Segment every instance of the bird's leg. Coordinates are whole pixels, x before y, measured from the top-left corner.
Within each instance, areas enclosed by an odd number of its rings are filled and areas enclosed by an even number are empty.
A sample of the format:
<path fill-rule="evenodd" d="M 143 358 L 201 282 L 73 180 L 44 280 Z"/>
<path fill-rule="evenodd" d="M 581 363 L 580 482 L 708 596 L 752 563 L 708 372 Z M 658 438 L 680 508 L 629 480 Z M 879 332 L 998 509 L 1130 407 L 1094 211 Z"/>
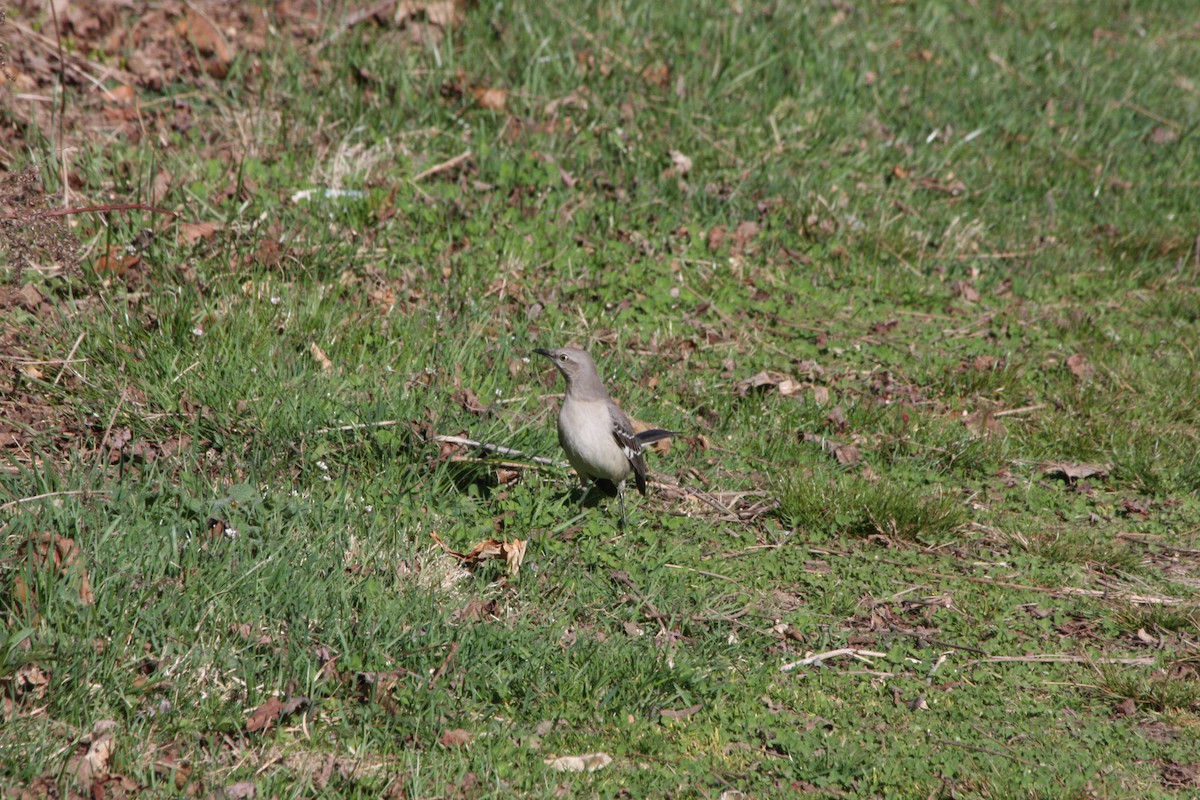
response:
<path fill-rule="evenodd" d="M 627 526 L 627 522 L 625 504 L 625 493 L 624 491 L 625 485 L 623 480 L 617 484 L 617 490 L 621 514 L 621 531 L 624 532 Z"/>

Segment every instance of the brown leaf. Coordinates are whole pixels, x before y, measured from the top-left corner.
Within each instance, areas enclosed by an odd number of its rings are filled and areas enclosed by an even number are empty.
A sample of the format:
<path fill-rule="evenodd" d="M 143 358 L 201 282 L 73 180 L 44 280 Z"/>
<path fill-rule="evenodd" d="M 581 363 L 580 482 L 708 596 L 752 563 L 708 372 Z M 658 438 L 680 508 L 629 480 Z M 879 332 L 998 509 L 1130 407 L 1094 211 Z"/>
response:
<path fill-rule="evenodd" d="M 839 444 L 834 446 L 834 455 L 839 464 L 846 466 L 850 466 L 858 463 L 860 459 L 860 455 L 856 446 L 852 444 Z"/>
<path fill-rule="evenodd" d="M 206 240 L 212 237 L 220 228 L 219 223 L 209 222 L 199 222 L 195 223 L 179 223 L 179 232 L 185 244 L 191 245 L 201 240 Z"/>
<path fill-rule="evenodd" d="M 498 88 L 474 87 L 472 91 L 473 96 L 479 106 L 487 110 L 500 111 L 505 110 L 509 90 Z"/>
<path fill-rule="evenodd" d="M 332 370 L 334 366 L 332 361 L 326 355 L 320 346 L 314 342 L 310 344 L 310 353 L 317 362 L 323 372 L 328 372 Z"/>
<path fill-rule="evenodd" d="M 553 100 L 546 104 L 543 110 L 544 114 L 549 117 L 553 117 L 557 116 L 560 109 L 569 108 L 577 108 L 586 112 L 589 108 L 589 101 L 578 90 L 574 90 L 566 96 Z"/>
<path fill-rule="evenodd" d="M 563 756 L 545 759 L 545 764 L 554 770 L 572 772 L 592 772 L 600 769 L 611 763 L 613 759 L 606 753 L 600 752 L 570 756 Z"/>
<path fill-rule="evenodd" d="M 772 371 L 764 370 L 736 384 L 736 389 L 739 396 L 745 397 L 752 391 L 763 391 L 774 388 L 786 395 L 794 394 L 800 391 L 801 385 L 788 375 Z"/>
<path fill-rule="evenodd" d="M 222 79 L 227 75 L 234 57 L 232 47 L 216 25 L 196 10 L 192 5 L 185 5 L 185 17 L 182 24 L 187 39 L 204 58 L 206 72 L 213 78 Z"/>
<path fill-rule="evenodd" d="M 965 425 L 974 435 L 983 437 L 1004 435 L 1005 429 L 1001 421 L 988 411 L 980 410 L 963 416 L 963 421 Z"/>
<path fill-rule="evenodd" d="M 680 720 L 691 716 L 697 713 L 703 709 L 703 704 L 696 704 L 694 705 L 680 709 L 661 709 L 659 713 L 661 718 L 673 720 Z"/>
<path fill-rule="evenodd" d="M 67 769 L 79 784 L 90 791 L 95 783 L 110 772 L 110 761 L 115 745 L 114 730 L 118 725 L 109 719 L 96 722 L 91 733 L 84 737 L 84 742 L 88 745 L 86 751 L 79 755 L 74 756 L 68 761 Z"/>
<path fill-rule="evenodd" d="M 981 296 L 977 289 L 968 281 L 956 281 L 952 286 L 952 294 L 962 298 L 965 302 L 972 303 L 980 302 Z"/>
<path fill-rule="evenodd" d="M 669 86 L 671 73 L 669 67 L 665 64 L 661 62 L 649 65 L 642 70 L 641 76 L 647 82 L 659 88 L 664 89 Z"/>
<path fill-rule="evenodd" d="M 1148 141 L 1153 144 L 1158 145 L 1165 145 L 1170 144 L 1178 140 L 1179 136 L 1178 131 L 1170 127 L 1160 125 L 1154 127 L 1148 136 Z"/>
<path fill-rule="evenodd" d="M 742 221 L 736 227 L 732 235 L 734 250 L 740 251 L 745 249 L 761 231 L 761 227 L 757 222 L 751 221 Z"/>
<path fill-rule="evenodd" d="M 1070 356 L 1067 360 L 1067 366 L 1075 377 L 1081 381 L 1090 379 L 1095 373 L 1095 368 L 1090 363 L 1085 355 L 1077 353 Z"/>
<path fill-rule="evenodd" d="M 278 721 L 283 712 L 284 706 L 284 701 L 277 697 L 271 697 L 251 713 L 246 723 L 246 730 L 251 733 L 265 732 Z"/>
<path fill-rule="evenodd" d="M 164 169 L 160 169 L 155 175 L 150 191 L 149 202 L 154 205 L 158 205 L 162 203 L 170 189 L 173 178 L 172 174 L 168 171 Z"/>
<path fill-rule="evenodd" d="M 726 227 L 722 225 L 717 225 L 710 229 L 706 237 L 706 245 L 709 252 L 715 252 L 721 248 L 726 235 Z"/>
<path fill-rule="evenodd" d="M 523 561 L 528 541 L 516 539 L 509 541 L 503 541 L 492 538 L 486 539 L 478 543 L 466 554 L 449 549 L 436 533 L 431 533 L 431 537 L 450 555 L 459 561 L 467 568 L 472 568 L 482 561 L 493 559 L 504 559 L 511 574 L 517 574 Z"/>
<path fill-rule="evenodd" d="M 471 733 L 463 729 L 456 728 L 445 731 L 439 739 L 439 743 L 444 747 L 450 748 L 455 747 L 464 747 L 470 744 L 473 738 Z"/>
<path fill-rule="evenodd" d="M 89 576 L 80 550 L 72 539 L 48 533 L 43 533 L 25 541 L 18 550 L 18 558 L 28 557 L 31 570 L 51 570 L 59 577 L 78 580 L 80 601 L 86 605 L 94 603 L 94 596 L 91 589 Z M 20 575 L 14 580 L 13 597 L 19 603 L 24 604 L 31 599 L 28 587 Z"/>
<path fill-rule="evenodd" d="M 993 371 L 999 363 L 999 359 L 995 356 L 991 355 L 979 355 L 972 361 L 972 366 L 976 371 L 985 372 Z"/>
<path fill-rule="evenodd" d="M 1094 476 L 1104 477 L 1108 474 L 1110 467 L 1106 464 L 1093 464 L 1058 462 L 1048 462 L 1041 465 L 1042 473 L 1049 476 L 1060 475 L 1069 482 L 1074 482 Z"/>
<path fill-rule="evenodd" d="M 256 785 L 254 781 L 242 781 L 225 787 L 222 793 L 227 800 L 252 800 L 256 795 Z"/>
<path fill-rule="evenodd" d="M 675 175 L 682 177 L 690 173 L 693 167 L 693 162 L 691 158 L 681 152 L 674 150 L 669 150 L 668 154 L 672 162 L 672 169 Z"/>
<path fill-rule="evenodd" d="M 489 409 L 470 388 L 463 388 L 453 393 L 451 398 L 453 402 L 457 403 L 465 410 L 475 414 L 483 414 L 489 411 Z"/>
<path fill-rule="evenodd" d="M 107 273 L 119 277 L 123 276 L 141 263 L 141 256 L 127 253 L 124 247 L 117 245 L 112 245 L 94 261 L 92 266 L 93 270 L 99 273 Z"/>
<path fill-rule="evenodd" d="M 466 6 L 462 0 L 402 0 L 397 5 L 393 20 L 396 25 L 400 26 L 419 19 L 423 17 L 430 25 L 440 28 L 449 28 L 461 21 L 461 10 L 459 6 Z"/>

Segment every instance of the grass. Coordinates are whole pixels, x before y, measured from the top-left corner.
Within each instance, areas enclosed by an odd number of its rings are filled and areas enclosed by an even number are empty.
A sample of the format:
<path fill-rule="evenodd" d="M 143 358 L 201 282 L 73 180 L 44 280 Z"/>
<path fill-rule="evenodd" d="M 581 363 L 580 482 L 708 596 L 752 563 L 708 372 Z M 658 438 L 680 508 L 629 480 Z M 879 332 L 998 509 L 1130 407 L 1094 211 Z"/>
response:
<path fill-rule="evenodd" d="M 70 78 L 61 105 L 14 99 L 2 155 L 10 173 L 32 164 L 45 194 L 29 225 L 5 226 L 0 563 L 0 775 L 15 792 L 172 795 L 401 797 L 728 796 L 1183 797 L 1195 792 L 1197 525 L 1200 507 L 1195 229 L 1196 23 L 1172 3 L 1116 11 L 1064 3 L 950 4 L 517 3 L 470 5 L 449 33 L 426 16 L 341 29 L 349 8 L 324 6 L 316 17 L 199 3 L 237 45 L 223 80 L 204 69 L 204 47 L 175 52 L 177 22 L 148 27 L 139 47 L 64 31 L 78 68 L 159 66 L 168 81 L 136 84 L 137 114 Z M 527 457 L 560 458 L 552 424 L 561 385 L 530 351 L 570 343 L 589 348 L 630 415 L 682 433 L 668 453 L 652 455 L 653 492 L 631 500 L 629 530 L 618 530 L 611 502 L 580 506 L 568 471 Z M 488 560 L 467 571 L 434 541 L 461 552 L 488 538 L 529 541 L 519 574 Z M 613 763 L 592 773 L 556 772 L 548 759 L 602 751 Z M 521 451 L 498 460 L 433 438 L 453 434 Z M 57 71 L 17 61 L 39 84 L 21 95 L 60 91 Z M 78 548 L 38 557 L 29 544 L 48 532 Z M 6 25 L 9 58 L 23 58 L 26 33 Z M 107 202 L 153 205 L 114 212 L 77 211 Z M 13 216 L 28 198 L 0 188 Z"/>

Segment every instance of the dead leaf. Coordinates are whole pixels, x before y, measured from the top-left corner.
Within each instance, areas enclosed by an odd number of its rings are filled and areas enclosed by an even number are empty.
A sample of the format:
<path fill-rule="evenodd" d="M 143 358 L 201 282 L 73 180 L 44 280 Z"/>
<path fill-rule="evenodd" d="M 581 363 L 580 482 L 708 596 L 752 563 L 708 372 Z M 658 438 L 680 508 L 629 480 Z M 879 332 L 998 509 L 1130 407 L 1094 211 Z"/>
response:
<path fill-rule="evenodd" d="M 451 399 L 465 410 L 475 414 L 483 414 L 489 412 L 489 407 L 484 404 L 472 390 L 468 388 L 464 388 L 453 393 Z"/>
<path fill-rule="evenodd" d="M 223 794 L 227 800 L 250 800 L 256 796 L 256 785 L 254 781 L 243 781 L 224 787 Z"/>
<path fill-rule="evenodd" d="M 1094 376 L 1095 372 L 1095 368 L 1089 361 L 1085 355 L 1077 353 L 1070 356 L 1067 360 L 1067 366 L 1075 377 L 1080 380 L 1087 380 Z"/>
<path fill-rule="evenodd" d="M 545 764 L 555 770 L 569 772 L 593 772 L 611 764 L 612 758 L 606 753 L 600 752 L 570 756 L 563 756 L 545 759 Z"/>
<path fill-rule="evenodd" d="M 467 554 L 451 550 L 440 538 L 436 533 L 431 533 L 431 537 L 443 548 L 445 552 L 459 561 L 467 568 L 473 568 L 479 563 L 486 560 L 503 558 L 506 562 L 509 572 L 514 575 L 518 573 L 526 551 L 528 540 L 514 539 L 510 541 L 503 541 L 491 538 L 479 542 Z"/>
<path fill-rule="evenodd" d="M 332 370 L 334 365 L 321 348 L 315 342 L 310 344 L 310 353 L 314 359 L 318 362 L 320 369 L 324 372 L 328 372 Z"/>
<path fill-rule="evenodd" d="M 29 662 L 18 668 L 11 676 L 8 683 L 9 690 L 16 698 L 27 693 L 36 700 L 40 700 L 44 698 L 49 687 L 49 675 L 35 663 Z"/>
<path fill-rule="evenodd" d="M 1074 482 L 1094 476 L 1104 477 L 1109 473 L 1110 466 L 1106 464 L 1092 464 L 1057 462 L 1046 462 L 1040 466 L 1044 474 L 1050 476 L 1060 475 L 1069 482 Z"/>
<path fill-rule="evenodd" d="M 80 785 L 90 790 L 96 781 L 109 774 L 110 769 L 109 764 L 115 745 L 114 731 L 117 726 L 116 722 L 109 720 L 101 720 L 94 724 L 92 732 L 83 738 L 88 747 L 84 753 L 71 757 L 66 768 Z"/>
<path fill-rule="evenodd" d="M 744 250 L 761 231 L 761 227 L 757 222 L 751 221 L 742 221 L 736 227 L 732 235 L 733 243 L 733 248 L 735 252 Z"/>
<path fill-rule="evenodd" d="M 139 265 L 141 261 L 140 255 L 128 253 L 123 246 L 112 245 L 93 262 L 93 270 L 99 273 L 105 273 L 119 277 L 123 276 L 132 269 Z"/>
<path fill-rule="evenodd" d="M 773 388 L 779 390 L 781 394 L 790 395 L 798 393 L 802 389 L 802 385 L 786 374 L 767 370 L 764 370 L 736 384 L 736 390 L 739 396 L 745 397 L 752 391 L 765 391 Z"/>
<path fill-rule="evenodd" d="M 963 415 L 963 422 L 970 432 L 977 436 L 983 437 L 994 436 L 1003 436 L 1006 431 L 1001 421 L 994 416 L 991 412 L 980 410 Z"/>
<path fill-rule="evenodd" d="M 471 743 L 473 736 L 469 731 L 458 728 L 445 731 L 439 739 L 439 743 L 444 747 L 450 748 L 455 747 L 465 747 Z"/>
<path fill-rule="evenodd" d="M 952 294 L 961 298 L 968 303 L 979 303 L 981 296 L 977 289 L 969 282 L 964 280 L 960 280 L 955 282 L 952 286 Z"/>
<path fill-rule="evenodd" d="M 254 711 L 246 721 L 246 730 L 251 733 L 264 732 L 274 725 L 283 713 L 284 703 L 279 697 L 271 697 Z"/>
<path fill-rule="evenodd" d="M 234 57 L 232 47 L 218 28 L 205 16 L 196 11 L 192 5 L 185 5 L 185 17 L 183 22 L 184 32 L 188 40 L 204 58 L 206 72 L 213 78 L 222 79 L 227 75 Z"/>
<path fill-rule="evenodd" d="M 473 96 L 479 106 L 485 109 L 495 111 L 501 111 L 505 110 L 509 90 L 497 88 L 474 87 L 472 91 Z"/>
<path fill-rule="evenodd" d="M 460 0 L 402 0 L 397 5 L 393 20 L 397 26 L 403 26 L 422 17 L 431 25 L 440 28 L 450 28 L 460 21 L 458 5 L 466 5 Z"/>
<path fill-rule="evenodd" d="M 51 570 L 58 576 L 71 580 L 78 580 L 80 601 L 85 605 L 91 605 L 95 599 L 91 589 L 89 576 L 80 550 L 72 539 L 48 533 L 43 533 L 24 542 L 18 550 L 18 558 L 28 557 L 31 570 Z M 14 579 L 13 598 L 18 604 L 25 604 L 31 600 L 31 593 L 23 577 L 19 575 Z"/>
<path fill-rule="evenodd" d="M 996 356 L 990 355 L 979 355 L 972 361 L 972 366 L 976 371 L 985 372 L 993 371 L 999 365 L 999 360 Z"/>
<path fill-rule="evenodd" d="M 155 175 L 151 186 L 149 200 L 152 205 L 160 205 L 165 198 L 170 189 L 173 178 L 172 174 L 168 171 L 164 169 L 160 169 Z"/>
<path fill-rule="evenodd" d="M 1179 136 L 1178 132 L 1173 128 L 1160 125 L 1154 127 L 1148 136 L 1148 141 L 1153 144 L 1158 145 L 1165 145 L 1170 144 L 1178 140 Z"/>
<path fill-rule="evenodd" d="M 860 454 L 856 446 L 852 444 L 838 444 L 834 446 L 834 455 L 839 464 L 845 466 L 851 466 L 860 462 Z"/>
<path fill-rule="evenodd" d="M 586 112 L 589 108 L 589 102 L 578 90 L 574 90 L 566 96 L 553 100 L 546 104 L 543 110 L 545 115 L 549 117 L 553 117 L 557 116 L 560 109 L 567 108 L 576 108 Z"/>
<path fill-rule="evenodd" d="M 668 87 L 670 82 L 670 69 L 665 63 L 658 63 L 649 65 L 643 69 L 641 75 L 644 80 L 657 87 L 664 89 Z"/>
<path fill-rule="evenodd" d="M 216 231 L 220 229 L 220 225 L 213 222 L 199 222 L 195 223 L 179 223 L 179 232 L 185 244 L 191 245 L 201 240 L 206 240 L 212 237 Z"/>
<path fill-rule="evenodd" d="M 667 171 L 673 174 L 682 177 L 690 173 L 693 167 L 693 162 L 691 158 L 681 152 L 674 150 L 669 150 L 668 154 L 672 162 L 672 167 Z"/>
<path fill-rule="evenodd" d="M 703 704 L 696 704 L 694 705 L 680 709 L 661 709 L 659 713 L 661 718 L 673 720 L 680 720 L 691 716 L 697 713 L 703 709 Z"/>
<path fill-rule="evenodd" d="M 717 225 L 710 229 L 706 237 L 706 245 L 709 252 L 715 252 L 720 249 L 724 241 L 726 234 L 726 227 L 722 225 Z"/>

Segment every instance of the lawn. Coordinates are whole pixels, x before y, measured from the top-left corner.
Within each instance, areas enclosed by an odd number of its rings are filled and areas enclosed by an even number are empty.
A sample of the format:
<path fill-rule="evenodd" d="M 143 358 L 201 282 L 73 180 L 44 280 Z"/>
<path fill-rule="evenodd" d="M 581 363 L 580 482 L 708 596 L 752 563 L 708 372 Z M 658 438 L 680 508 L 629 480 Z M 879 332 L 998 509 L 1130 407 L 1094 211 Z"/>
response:
<path fill-rule="evenodd" d="M 1200 266 L 1200 21 L 1187 3 L 733 1 L 265 3 L 17 0 L 0 25 L 0 642 L 0 788 L 4 797 L 779 798 L 1184 798 L 1200 791 Z M 649 494 L 629 494 L 626 529 L 613 499 L 581 496 L 555 437 L 562 382 L 534 348 L 583 346 L 630 417 L 679 434 L 649 458 Z"/>

